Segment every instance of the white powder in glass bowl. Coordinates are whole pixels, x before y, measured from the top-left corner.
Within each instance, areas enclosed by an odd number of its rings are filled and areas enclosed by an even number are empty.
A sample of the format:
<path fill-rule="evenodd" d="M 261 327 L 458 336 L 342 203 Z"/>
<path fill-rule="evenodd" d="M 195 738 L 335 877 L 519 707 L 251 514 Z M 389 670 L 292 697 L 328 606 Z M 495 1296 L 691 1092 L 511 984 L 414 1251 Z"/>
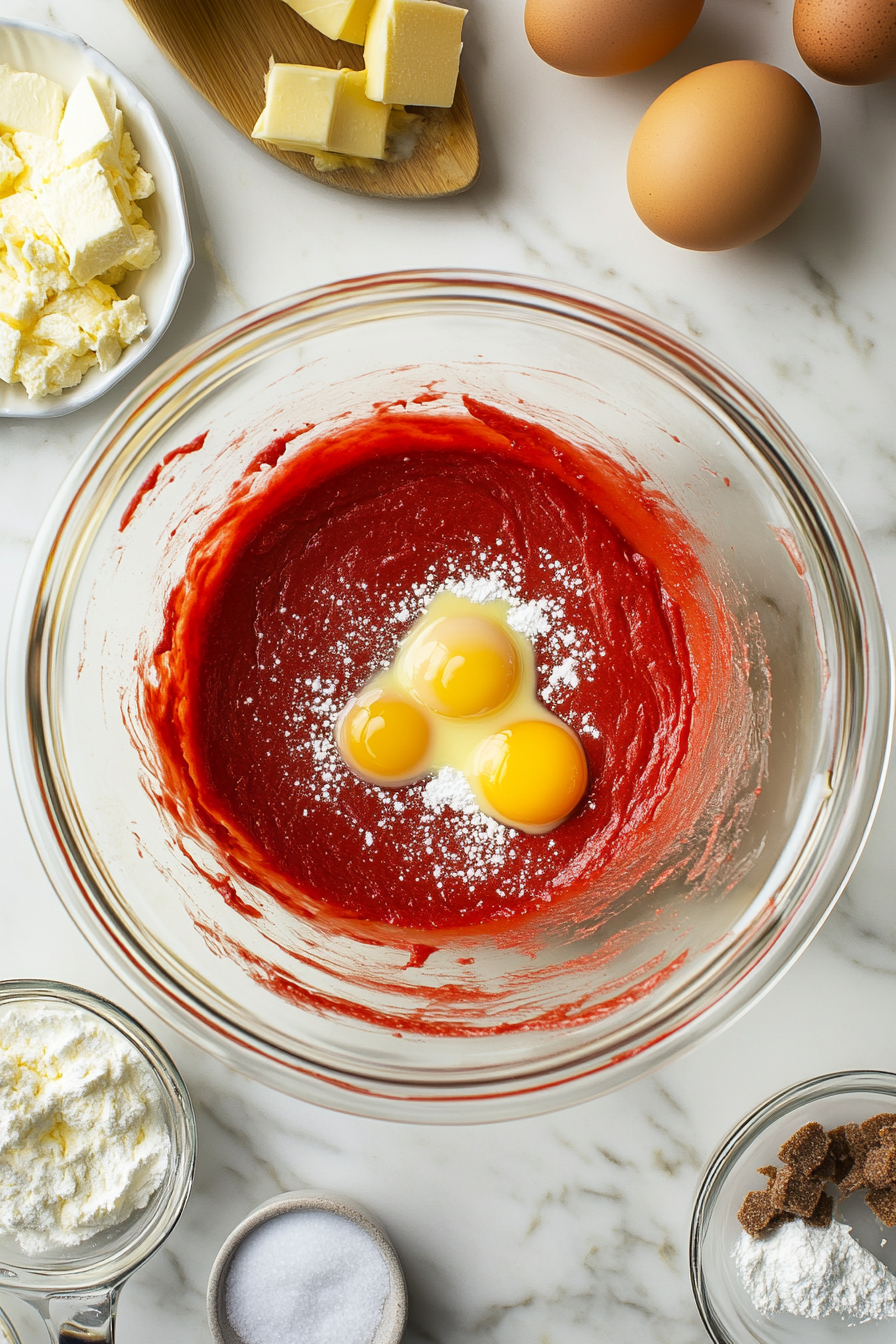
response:
<path fill-rule="evenodd" d="M 170 1159 L 170 1139 L 162 1111 L 158 1085 L 148 1064 L 126 1038 L 102 1019 L 80 1009 L 35 1002 L 11 1006 L 0 1012 L 0 1230 L 12 1234 L 27 1254 L 39 1253 L 57 1246 L 74 1246 L 121 1223 L 147 1204 L 162 1182 Z"/>
<path fill-rule="evenodd" d="M 834 1221 L 825 1229 L 811 1227 L 800 1219 L 785 1224 L 769 1235 L 754 1238 L 743 1232 L 733 1252 L 736 1267 L 757 1311 L 765 1317 L 781 1311 L 815 1320 L 835 1314 L 865 1321 L 896 1317 L 896 1280 L 886 1266 L 852 1237 L 850 1226 Z"/>

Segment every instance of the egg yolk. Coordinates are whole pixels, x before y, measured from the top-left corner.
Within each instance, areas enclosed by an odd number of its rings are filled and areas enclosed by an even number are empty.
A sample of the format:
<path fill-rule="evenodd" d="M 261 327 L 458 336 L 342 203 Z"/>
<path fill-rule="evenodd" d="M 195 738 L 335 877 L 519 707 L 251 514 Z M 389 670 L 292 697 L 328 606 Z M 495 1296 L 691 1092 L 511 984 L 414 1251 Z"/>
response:
<path fill-rule="evenodd" d="M 337 727 L 337 742 L 344 760 L 355 773 L 370 782 L 393 787 L 413 780 L 422 773 L 430 742 L 430 728 L 424 713 L 411 702 L 393 693 L 375 688 L 353 697 L 341 714 Z"/>
<path fill-rule="evenodd" d="M 581 743 L 574 733 L 560 724 L 541 720 L 529 720 L 512 724 L 489 737 L 477 749 L 475 762 L 479 784 L 487 802 L 499 817 L 520 828 L 541 831 L 551 829 L 569 816 L 581 799 L 587 786 L 587 762 Z"/>
<path fill-rule="evenodd" d="M 511 637 L 490 619 L 460 616 L 441 618 L 424 627 L 407 649 L 402 659 L 404 680 L 424 704 L 438 714 L 459 718 L 475 717 L 494 712 L 502 706 L 516 690 L 520 675 L 519 656 Z"/>

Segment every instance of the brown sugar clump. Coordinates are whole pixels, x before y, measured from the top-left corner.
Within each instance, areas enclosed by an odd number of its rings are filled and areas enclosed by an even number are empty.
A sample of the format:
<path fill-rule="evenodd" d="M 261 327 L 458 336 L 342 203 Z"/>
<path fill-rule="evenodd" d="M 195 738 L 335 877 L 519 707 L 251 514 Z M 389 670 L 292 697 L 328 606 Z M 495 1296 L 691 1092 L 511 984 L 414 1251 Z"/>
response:
<path fill-rule="evenodd" d="M 825 1228 L 829 1226 L 832 1220 L 834 1203 L 832 1196 L 826 1192 L 822 1192 L 818 1203 L 812 1215 L 804 1220 L 807 1225 L 820 1228 Z"/>
<path fill-rule="evenodd" d="M 875 1215 L 888 1227 L 896 1226 L 896 1189 L 892 1187 L 882 1190 L 869 1190 L 865 1196 L 865 1201 Z"/>
<path fill-rule="evenodd" d="M 805 1219 L 810 1218 L 816 1209 L 823 1191 L 823 1182 L 786 1164 L 780 1170 L 769 1193 L 772 1199 L 781 1211 L 792 1213 Z"/>
<path fill-rule="evenodd" d="M 823 1189 L 827 1180 L 837 1184 L 841 1198 L 864 1188 L 866 1202 L 877 1217 L 888 1227 L 896 1226 L 896 1113 L 878 1113 L 860 1124 L 848 1123 L 827 1132 L 814 1121 L 803 1126 L 781 1146 L 778 1157 L 783 1166 L 766 1165 L 757 1169 L 767 1182 L 765 1190 L 749 1192 L 737 1216 L 742 1226 L 753 1238 L 769 1232 L 798 1216 L 811 1226 L 823 1229 L 831 1224 L 835 1199 Z"/>
<path fill-rule="evenodd" d="M 872 1145 L 860 1124 L 848 1123 L 844 1128 L 848 1150 L 853 1162 L 848 1172 L 838 1184 L 842 1197 L 866 1187 L 867 1183 L 864 1172 L 864 1164 L 865 1158 Z"/>
<path fill-rule="evenodd" d="M 845 1126 L 838 1126 L 827 1133 L 830 1141 L 829 1158 L 833 1159 L 834 1169 L 831 1178 L 838 1185 L 851 1170 L 854 1164 L 854 1160 L 847 1139 Z"/>
<path fill-rule="evenodd" d="M 755 1237 L 770 1227 L 773 1222 L 781 1217 L 781 1212 L 767 1191 L 752 1191 L 747 1194 L 738 1213 L 738 1218 L 743 1228 L 751 1236 Z"/>
<path fill-rule="evenodd" d="M 860 1127 L 870 1143 L 875 1143 L 888 1131 L 896 1130 L 896 1113 L 878 1113 L 862 1123 Z"/>
<path fill-rule="evenodd" d="M 825 1182 L 829 1180 L 835 1180 L 836 1174 L 838 1167 L 837 1161 L 830 1149 L 828 1153 L 820 1165 L 812 1171 L 811 1175 L 816 1179 Z"/>
<path fill-rule="evenodd" d="M 782 1145 L 778 1155 L 780 1161 L 800 1172 L 809 1174 L 823 1162 L 829 1150 L 830 1142 L 827 1134 L 822 1126 L 816 1122 L 810 1122 L 803 1126 Z"/>
<path fill-rule="evenodd" d="M 896 1183 L 896 1134 L 893 1134 L 893 1142 L 883 1143 L 871 1148 L 864 1158 L 863 1170 L 867 1185 L 877 1189 L 883 1189 Z"/>

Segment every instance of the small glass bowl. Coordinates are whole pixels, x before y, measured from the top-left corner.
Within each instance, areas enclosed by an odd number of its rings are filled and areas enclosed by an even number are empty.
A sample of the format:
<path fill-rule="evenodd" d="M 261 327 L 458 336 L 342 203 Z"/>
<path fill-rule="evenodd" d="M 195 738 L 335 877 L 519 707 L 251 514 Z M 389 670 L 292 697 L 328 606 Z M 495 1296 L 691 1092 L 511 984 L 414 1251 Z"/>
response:
<path fill-rule="evenodd" d="M 123 1283 L 161 1247 L 181 1216 L 191 1190 L 195 1160 L 195 1126 L 193 1108 L 185 1086 L 173 1062 L 154 1038 L 123 1010 L 99 996 L 65 984 L 40 980 L 13 980 L 0 983 L 0 1011 L 12 1005 L 41 1002 L 73 1008 L 102 1019 L 124 1037 L 139 1053 L 153 1073 L 171 1146 L 169 1166 L 164 1181 L 146 1206 L 118 1225 L 74 1247 L 56 1247 L 40 1254 L 25 1254 L 12 1236 L 0 1234 L 0 1292 L 3 1298 L 0 1320 L 29 1339 L 36 1311 L 43 1318 L 53 1340 L 104 1341 L 113 1338 L 117 1300 Z"/>
<path fill-rule="evenodd" d="M 711 1338 L 719 1344 L 842 1344 L 856 1327 L 856 1319 L 833 1316 L 812 1320 L 781 1312 L 766 1318 L 757 1312 L 739 1278 L 732 1254 L 742 1231 L 736 1215 L 747 1192 L 764 1187 L 756 1168 L 776 1162 L 779 1148 L 800 1126 L 815 1120 L 828 1129 L 849 1122 L 860 1122 L 880 1111 L 896 1111 L 896 1074 L 879 1071 L 847 1071 L 822 1076 L 798 1084 L 770 1098 L 744 1120 L 725 1139 L 708 1164 L 696 1200 L 691 1229 L 690 1252 L 691 1281 L 699 1313 Z M 841 1203 L 835 1215 L 850 1226 L 856 1239 L 896 1274 L 896 1229 L 889 1233 L 869 1210 L 860 1191 Z M 881 1341 L 896 1340 L 896 1320 L 863 1322 L 861 1335 Z"/>

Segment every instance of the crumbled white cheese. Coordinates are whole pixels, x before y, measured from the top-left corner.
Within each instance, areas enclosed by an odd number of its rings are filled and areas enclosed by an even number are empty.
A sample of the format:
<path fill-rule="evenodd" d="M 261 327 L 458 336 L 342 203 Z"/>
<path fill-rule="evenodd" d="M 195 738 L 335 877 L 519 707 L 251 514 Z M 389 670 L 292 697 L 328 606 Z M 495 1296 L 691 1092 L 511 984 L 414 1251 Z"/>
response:
<path fill-rule="evenodd" d="M 158 1084 L 148 1064 L 126 1039 L 103 1020 L 81 1010 L 36 1002 L 12 1006 L 0 1015 L 0 1229 L 16 1238 L 27 1255 L 58 1246 L 73 1246 L 120 1223 L 145 1206 L 162 1183 L 170 1161 L 170 1140 L 162 1111 Z"/>
<path fill-rule="evenodd" d="M 156 238 L 136 202 L 153 194 L 152 176 L 143 169 L 116 103 L 111 81 L 99 74 L 83 77 L 64 106 L 62 90 L 44 79 L 0 67 L 0 137 L 0 381 L 22 384 L 30 399 L 56 394 L 77 383 L 92 365 L 107 371 L 146 327 L 146 317 L 137 296 L 121 299 L 114 288 L 129 272 L 146 270 L 160 257 Z"/>

